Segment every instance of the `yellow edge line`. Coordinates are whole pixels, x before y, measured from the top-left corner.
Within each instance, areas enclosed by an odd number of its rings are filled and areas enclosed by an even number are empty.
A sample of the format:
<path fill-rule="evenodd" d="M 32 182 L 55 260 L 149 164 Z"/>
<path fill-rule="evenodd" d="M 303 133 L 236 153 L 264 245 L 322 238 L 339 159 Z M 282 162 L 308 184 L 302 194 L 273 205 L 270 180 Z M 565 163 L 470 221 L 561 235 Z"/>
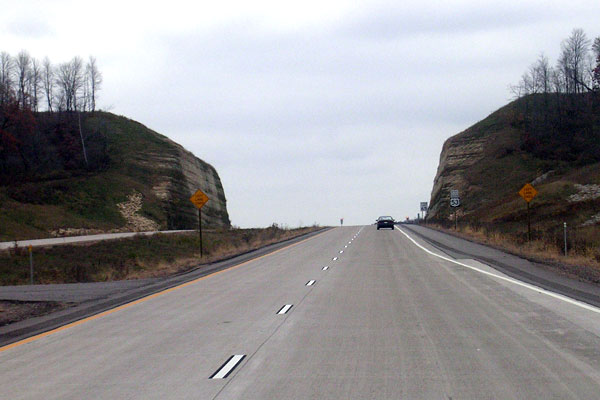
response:
<path fill-rule="evenodd" d="M 73 322 L 19 341 L 0 347 L 0 352 L 25 344 L 29 343 L 50 335 L 79 325 L 113 313 L 132 306 L 160 296 L 184 287 L 226 271 L 229 271 L 247 264 L 275 254 L 279 252 L 313 239 L 325 233 L 330 230 L 326 230 L 311 237 L 289 245 L 274 251 L 241 263 L 210 274 L 164 290 L 116 307 Z"/>

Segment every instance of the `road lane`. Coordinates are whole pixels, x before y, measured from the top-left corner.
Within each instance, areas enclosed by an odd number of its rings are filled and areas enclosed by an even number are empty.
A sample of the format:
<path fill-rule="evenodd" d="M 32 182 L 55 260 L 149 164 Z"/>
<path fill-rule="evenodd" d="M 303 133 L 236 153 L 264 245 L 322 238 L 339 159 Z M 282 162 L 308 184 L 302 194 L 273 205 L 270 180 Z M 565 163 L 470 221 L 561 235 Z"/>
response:
<path fill-rule="evenodd" d="M 569 312 L 594 321 L 593 326 L 581 327 L 555 313 L 552 309 L 532 302 L 506 284 L 428 255 L 408 241 L 399 232 L 377 231 L 368 226 L 345 259 L 341 259 L 335 270 L 248 363 L 218 397 L 224 399 L 305 398 L 336 398 L 353 399 L 376 398 L 427 398 L 596 398 L 599 387 L 599 327 L 597 315 L 553 300 L 551 307 L 570 307 Z"/>
<path fill-rule="evenodd" d="M 237 268 L 224 271 L 182 288 L 119 311 L 45 337 L 30 343 L 0 352 L 0 386 L 8 398 L 54 398 L 58 399 L 99 398 L 212 398 L 224 384 L 207 379 L 233 354 L 253 354 L 295 310 L 285 315 L 275 315 L 281 306 L 289 303 L 297 305 L 315 287 L 306 287 L 305 283 L 317 273 L 324 274 L 320 267 L 330 262 L 333 251 L 350 238 L 359 228 L 326 232 L 321 239 L 314 238 Z"/>
<path fill-rule="evenodd" d="M 3 397 L 19 399 L 56 398 L 192 399 L 421 398 L 596 398 L 600 388 L 600 319 L 598 314 L 427 254 L 398 231 L 380 230 L 368 225 L 354 238 L 360 227 L 338 228 L 267 257 L 209 277 L 188 286 L 35 341 L 0 352 L 0 386 Z M 225 379 L 209 379 L 234 355 L 241 361 Z M 286 304 L 293 305 L 284 315 L 277 314 Z M 416 238 L 423 247 L 436 250 Z M 467 259 L 465 263 L 484 269 Z"/>

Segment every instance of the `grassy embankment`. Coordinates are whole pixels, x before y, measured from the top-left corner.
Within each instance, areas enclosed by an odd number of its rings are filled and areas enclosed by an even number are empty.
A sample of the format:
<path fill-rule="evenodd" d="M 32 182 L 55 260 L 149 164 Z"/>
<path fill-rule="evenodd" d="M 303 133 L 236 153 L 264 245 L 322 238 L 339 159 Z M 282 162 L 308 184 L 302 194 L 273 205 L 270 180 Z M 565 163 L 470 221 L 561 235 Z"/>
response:
<path fill-rule="evenodd" d="M 292 229 L 282 229 L 276 226 L 262 229 L 241 229 L 203 231 L 203 243 L 204 257 L 200 258 L 199 240 L 198 233 L 145 236 L 138 236 L 133 238 L 82 245 L 67 245 L 44 248 L 34 248 L 33 255 L 35 274 L 35 283 L 47 284 L 54 283 L 95 282 L 165 276 L 171 274 L 189 270 L 199 265 L 224 259 L 274 243 L 290 239 L 320 229 L 318 226 Z M 26 248 L 15 248 L 0 253 L 0 285 L 17 285 L 29 283 L 29 256 Z"/>

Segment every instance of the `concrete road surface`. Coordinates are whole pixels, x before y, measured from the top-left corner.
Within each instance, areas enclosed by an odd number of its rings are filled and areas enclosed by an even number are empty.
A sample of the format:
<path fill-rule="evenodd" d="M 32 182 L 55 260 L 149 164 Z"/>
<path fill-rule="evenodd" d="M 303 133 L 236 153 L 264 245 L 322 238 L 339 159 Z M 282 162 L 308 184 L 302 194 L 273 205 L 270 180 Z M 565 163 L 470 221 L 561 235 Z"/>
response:
<path fill-rule="evenodd" d="M 376 230 L 375 226 L 337 228 L 264 257 L 60 329 L 0 349 L 0 397 L 10 399 L 486 399 L 598 399 L 600 391 L 600 309 L 518 281 L 474 260 L 453 260 L 409 231 Z"/>

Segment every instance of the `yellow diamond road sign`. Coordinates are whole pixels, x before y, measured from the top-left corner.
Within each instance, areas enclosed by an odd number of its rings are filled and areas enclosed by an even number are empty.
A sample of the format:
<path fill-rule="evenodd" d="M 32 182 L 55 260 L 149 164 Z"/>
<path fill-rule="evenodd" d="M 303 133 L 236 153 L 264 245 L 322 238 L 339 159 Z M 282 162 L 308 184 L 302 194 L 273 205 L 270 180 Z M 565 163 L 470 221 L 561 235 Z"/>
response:
<path fill-rule="evenodd" d="M 529 203 L 538 193 L 537 191 L 531 184 L 527 183 L 518 193 L 525 201 Z"/>
<path fill-rule="evenodd" d="M 201 209 L 209 199 L 207 195 L 200 190 L 198 190 L 191 196 L 190 201 L 199 209 Z"/>

